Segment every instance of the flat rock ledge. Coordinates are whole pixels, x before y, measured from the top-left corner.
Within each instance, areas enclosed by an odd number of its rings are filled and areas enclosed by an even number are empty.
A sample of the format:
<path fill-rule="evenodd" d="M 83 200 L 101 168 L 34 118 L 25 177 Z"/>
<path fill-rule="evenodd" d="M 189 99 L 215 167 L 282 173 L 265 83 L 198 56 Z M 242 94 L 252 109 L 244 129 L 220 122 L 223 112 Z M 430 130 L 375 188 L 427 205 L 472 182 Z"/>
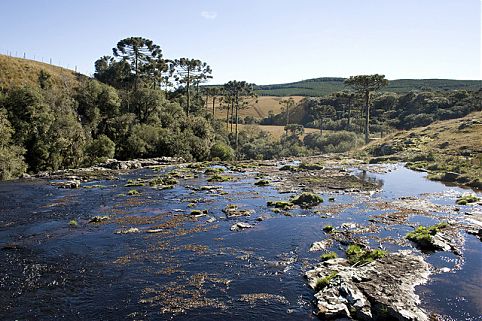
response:
<path fill-rule="evenodd" d="M 332 276 L 327 285 L 315 294 L 315 300 L 317 308 L 317 315 L 324 319 L 335 319 L 346 318 L 358 320 L 388 320 L 411 321 L 428 321 L 429 317 L 425 311 L 418 306 L 420 302 L 419 298 L 415 293 L 415 286 L 425 283 L 430 275 L 429 264 L 424 261 L 422 257 L 413 255 L 410 251 L 401 251 L 396 253 L 392 253 L 380 259 L 366 265 L 357 267 L 350 266 L 347 260 L 342 258 L 331 259 L 318 264 L 314 269 L 306 272 L 305 276 L 313 289 L 317 288 L 317 283 L 320 279 Z"/>

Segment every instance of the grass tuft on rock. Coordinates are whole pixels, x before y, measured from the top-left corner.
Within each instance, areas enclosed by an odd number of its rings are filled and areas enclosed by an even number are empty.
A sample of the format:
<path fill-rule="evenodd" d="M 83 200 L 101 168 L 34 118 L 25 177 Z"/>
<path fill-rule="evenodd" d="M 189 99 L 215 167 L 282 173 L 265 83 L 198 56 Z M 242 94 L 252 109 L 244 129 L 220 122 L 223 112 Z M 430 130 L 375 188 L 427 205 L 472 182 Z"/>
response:
<path fill-rule="evenodd" d="M 465 205 L 475 203 L 479 201 L 481 199 L 474 195 L 465 195 L 460 197 L 456 200 L 456 204 L 459 205 Z"/>
<path fill-rule="evenodd" d="M 326 261 L 328 260 L 337 258 L 338 256 L 336 252 L 331 251 L 331 252 L 326 253 L 321 255 L 320 258 L 322 261 Z"/>
<path fill-rule="evenodd" d="M 212 182 L 224 182 L 232 180 L 232 178 L 231 177 L 217 174 L 212 175 L 207 181 Z"/>
<path fill-rule="evenodd" d="M 372 249 L 363 249 L 360 245 L 356 244 L 350 244 L 345 252 L 347 257 L 348 261 L 351 265 L 361 265 L 369 263 L 381 258 L 387 255 L 387 251 L 385 251 L 378 249 L 370 250 Z"/>
<path fill-rule="evenodd" d="M 133 190 L 129 190 L 127 194 L 131 196 L 140 195 L 140 192 L 135 189 L 131 189 Z"/>
<path fill-rule="evenodd" d="M 334 231 L 334 227 L 331 225 L 326 225 L 323 227 L 323 231 L 327 233 L 332 233 Z"/>
<path fill-rule="evenodd" d="M 306 192 L 303 193 L 295 197 L 291 200 L 292 203 L 300 206 L 301 207 L 306 208 L 315 206 L 323 202 L 323 198 L 317 194 Z"/>
<path fill-rule="evenodd" d="M 424 248 L 431 248 L 433 245 L 433 236 L 449 225 L 445 222 L 442 222 L 435 225 L 427 227 L 423 226 L 418 226 L 414 231 L 407 233 L 406 237 L 407 239 L 416 243 L 420 246 Z"/>
<path fill-rule="evenodd" d="M 332 272 L 331 274 L 322 278 L 317 279 L 315 286 L 315 291 L 318 292 L 325 288 L 330 282 L 337 274 L 337 272 Z"/>
<path fill-rule="evenodd" d="M 278 209 L 287 210 L 292 209 L 294 205 L 292 202 L 286 201 L 268 201 L 267 204 L 267 206 L 272 207 L 274 207 Z"/>
<path fill-rule="evenodd" d="M 256 182 L 255 181 L 254 185 L 259 186 L 266 186 L 270 185 L 270 182 L 267 180 L 260 180 Z"/>

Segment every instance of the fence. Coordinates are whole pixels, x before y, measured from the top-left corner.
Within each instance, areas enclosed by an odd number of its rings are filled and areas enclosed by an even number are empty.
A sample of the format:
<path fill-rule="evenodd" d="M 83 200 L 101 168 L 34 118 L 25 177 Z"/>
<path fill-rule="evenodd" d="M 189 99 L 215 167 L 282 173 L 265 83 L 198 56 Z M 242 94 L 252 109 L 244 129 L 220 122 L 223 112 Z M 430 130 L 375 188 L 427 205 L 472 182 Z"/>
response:
<path fill-rule="evenodd" d="M 25 59 L 49 64 L 55 66 L 60 67 L 71 70 L 77 73 L 78 71 L 77 65 L 73 66 L 73 68 L 72 69 L 70 65 L 63 65 L 60 60 L 54 60 L 51 58 L 47 58 L 43 56 L 29 53 L 25 52 L 13 51 L 2 49 L 0 49 L 0 54 L 2 54 L 6 56 Z"/>

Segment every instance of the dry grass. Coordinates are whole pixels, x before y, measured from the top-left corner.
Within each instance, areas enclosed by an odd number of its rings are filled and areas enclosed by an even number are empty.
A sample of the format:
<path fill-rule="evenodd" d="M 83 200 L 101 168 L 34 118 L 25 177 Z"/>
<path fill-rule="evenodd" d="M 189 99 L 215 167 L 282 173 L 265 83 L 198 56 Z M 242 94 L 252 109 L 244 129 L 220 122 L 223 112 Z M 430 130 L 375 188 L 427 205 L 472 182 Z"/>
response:
<path fill-rule="evenodd" d="M 71 70 L 52 65 L 31 60 L 0 55 L 0 90 L 7 90 L 11 88 L 24 86 L 39 87 L 39 82 L 38 80 L 41 69 L 51 75 L 51 82 L 52 86 L 57 88 L 68 89 L 77 87 L 79 82 L 79 78 L 86 76 L 77 75 Z"/>
<path fill-rule="evenodd" d="M 240 130 L 252 128 L 258 128 L 265 131 L 269 132 L 274 138 L 279 139 L 284 133 L 284 126 L 268 125 L 251 125 L 239 124 L 239 126 Z M 309 133 L 316 132 L 320 131 L 318 129 L 310 128 L 305 128 L 305 135 Z M 324 133 L 326 132 L 325 130 Z"/>
<path fill-rule="evenodd" d="M 258 102 L 253 101 L 247 109 L 240 110 L 239 117 L 252 116 L 259 119 L 266 118 L 271 110 L 275 114 L 280 113 L 282 107 L 279 102 L 283 99 L 288 97 L 262 96 L 257 98 Z M 226 110 L 221 108 L 218 101 L 215 102 L 215 108 L 216 118 L 221 119 L 226 119 Z M 296 103 L 299 103 L 304 97 L 300 96 L 292 96 Z M 212 111 L 212 101 L 210 97 L 208 104 L 209 108 L 208 110 Z"/>

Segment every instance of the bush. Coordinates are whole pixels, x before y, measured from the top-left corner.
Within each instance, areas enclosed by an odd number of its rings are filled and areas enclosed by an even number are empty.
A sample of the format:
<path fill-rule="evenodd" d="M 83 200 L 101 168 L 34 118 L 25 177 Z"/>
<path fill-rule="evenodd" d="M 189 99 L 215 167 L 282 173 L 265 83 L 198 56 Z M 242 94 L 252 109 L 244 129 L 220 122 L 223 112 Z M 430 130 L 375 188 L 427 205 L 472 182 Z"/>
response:
<path fill-rule="evenodd" d="M 231 147 L 226 144 L 222 142 L 217 142 L 211 147 L 210 154 L 211 158 L 216 158 L 216 157 L 223 161 L 229 161 L 234 160 L 235 156 L 235 152 L 234 151 Z"/>
<path fill-rule="evenodd" d="M 359 138 L 355 133 L 352 132 L 342 131 L 322 135 L 320 132 L 311 133 L 305 136 L 303 142 L 306 147 L 322 152 L 327 153 L 340 153 L 348 151 L 358 146 L 361 140 Z"/>
<path fill-rule="evenodd" d="M 109 158 L 113 158 L 115 153 L 115 143 L 111 140 L 105 135 L 100 135 L 98 138 L 93 140 L 86 148 L 87 163 L 92 163 L 104 161 L 104 160 Z"/>

